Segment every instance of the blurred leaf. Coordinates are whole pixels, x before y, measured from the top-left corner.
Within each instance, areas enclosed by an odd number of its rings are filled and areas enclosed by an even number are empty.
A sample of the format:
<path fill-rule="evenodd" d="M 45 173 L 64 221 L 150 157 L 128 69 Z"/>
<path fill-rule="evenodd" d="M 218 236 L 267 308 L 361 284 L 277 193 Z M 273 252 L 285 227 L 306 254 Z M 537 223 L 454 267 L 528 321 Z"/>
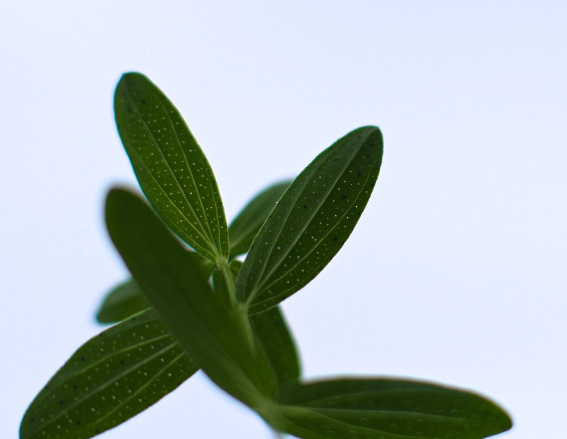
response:
<path fill-rule="evenodd" d="M 251 313 L 260 312 L 280 302 L 300 289 L 315 277 L 340 249 L 352 231 L 366 205 L 376 181 L 381 164 L 383 147 L 382 135 L 377 127 L 364 127 L 353 131 L 340 139 L 322 153 L 295 179 L 269 216 L 255 239 L 237 279 L 236 287 L 238 300 L 249 305 Z"/>
<path fill-rule="evenodd" d="M 120 284 L 107 294 L 97 314 L 97 321 L 100 323 L 115 323 L 123 320 L 141 311 L 151 307 L 150 303 L 148 302 L 139 286 L 133 279 L 129 279 Z M 205 279 L 209 278 L 212 267 L 211 263 L 197 253 L 192 251 L 188 251 L 190 257 Z"/>
<path fill-rule="evenodd" d="M 181 245 L 141 199 L 132 193 L 115 188 L 108 195 L 106 205 L 106 221 L 111 238 L 133 276 L 150 302 L 155 308 L 176 338 L 208 376 L 220 387 L 236 398 L 260 412 L 277 394 L 276 380 L 265 356 L 255 342 L 247 316 L 242 309 L 233 310 L 213 292 L 207 281 L 200 276 Z"/>
<path fill-rule="evenodd" d="M 238 260 L 232 260 L 229 266 L 232 273 L 233 273 L 234 278 L 235 280 L 243 264 L 243 262 Z"/>
<path fill-rule="evenodd" d="M 197 371 L 198 367 L 169 332 L 155 311 L 147 310 L 101 333 L 84 344 L 55 375 L 35 398 L 25 414 L 20 429 L 20 439 L 44 438 L 77 439 L 89 438 L 120 424 L 144 410 L 172 391 Z"/>
<path fill-rule="evenodd" d="M 289 186 L 292 181 L 285 181 L 271 186 L 260 193 L 253 198 L 236 217 L 229 226 L 230 248 L 231 259 L 242 254 L 247 253 L 255 237 L 266 219 L 282 195 Z"/>
<path fill-rule="evenodd" d="M 258 313 L 250 316 L 250 321 L 256 337 L 260 345 L 264 350 L 280 385 L 295 383 L 299 380 L 301 373 L 301 365 L 295 342 L 284 317 L 283 312 L 279 306 L 276 306 L 262 313 Z"/>
<path fill-rule="evenodd" d="M 507 414 L 493 402 L 472 393 L 441 386 L 410 381 L 379 379 L 339 379 L 332 381 L 323 381 L 306 384 L 290 390 L 282 397 L 282 409 L 287 424 L 286 431 L 303 439 L 320 439 L 332 437 L 338 439 L 365 438 L 401 439 L 420 438 L 461 438 L 480 439 L 511 429 L 511 421 Z"/>
<path fill-rule="evenodd" d="M 138 285 L 131 278 L 116 287 L 107 294 L 97 314 L 96 318 L 99 323 L 117 323 L 141 311 L 151 307 L 151 306 L 141 291 Z"/>
<path fill-rule="evenodd" d="M 220 256 L 227 258 L 229 254 L 228 232 L 222 202 L 213 172 L 205 156 L 178 111 L 163 93 L 146 77 L 137 73 L 128 73 L 123 76 L 117 86 L 115 97 L 115 116 L 119 133 L 141 187 L 151 204 L 168 226 L 194 249 L 213 262 Z"/>

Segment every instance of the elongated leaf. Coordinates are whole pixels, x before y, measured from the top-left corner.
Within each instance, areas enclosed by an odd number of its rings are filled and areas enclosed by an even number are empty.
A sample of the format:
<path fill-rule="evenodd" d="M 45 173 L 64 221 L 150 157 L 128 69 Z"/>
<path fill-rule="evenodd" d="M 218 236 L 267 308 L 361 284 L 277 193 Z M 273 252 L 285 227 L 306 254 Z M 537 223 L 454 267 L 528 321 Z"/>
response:
<path fill-rule="evenodd" d="M 340 249 L 352 231 L 366 205 L 376 181 L 382 160 L 382 135 L 377 127 L 364 127 L 353 131 L 340 139 L 316 158 L 294 181 L 273 210 L 256 237 L 237 279 L 237 296 L 239 301 L 247 303 L 252 313 L 264 310 L 280 302 L 300 289 L 315 277 Z"/>
<path fill-rule="evenodd" d="M 266 219 L 282 195 L 289 186 L 292 181 L 284 181 L 273 185 L 260 193 L 251 200 L 237 216 L 232 222 L 229 227 L 230 247 L 230 254 L 232 258 L 242 254 L 247 253 L 255 237 Z"/>
<path fill-rule="evenodd" d="M 422 438 L 461 438 L 480 439 L 501 433 L 511 428 L 511 421 L 507 414 L 493 402 L 473 393 L 436 385 L 410 381 L 379 379 L 341 379 L 333 381 L 324 381 L 303 385 L 289 391 L 283 398 L 282 404 L 286 404 L 282 409 L 287 422 L 287 432 L 305 439 L 320 439 L 332 437 L 338 439 L 366 438 L 399 439 Z"/>
<path fill-rule="evenodd" d="M 141 291 L 138 285 L 131 278 L 116 287 L 107 294 L 96 316 L 98 322 L 103 324 L 110 323 L 117 323 L 143 310 L 150 308 L 151 306 Z"/>
<path fill-rule="evenodd" d="M 298 382 L 301 372 L 300 360 L 293 337 L 285 320 L 283 312 L 278 305 L 264 312 L 250 315 L 250 321 L 255 338 L 263 350 L 275 375 L 280 386 L 295 384 Z M 227 298 L 229 295 L 225 281 L 220 270 L 215 269 L 213 276 L 213 282 L 215 289 L 215 293 L 224 298 L 227 302 L 231 302 Z M 230 266 L 233 276 L 236 277 L 243 262 L 234 259 Z"/>
<path fill-rule="evenodd" d="M 232 310 L 214 294 L 210 286 L 199 274 L 187 257 L 187 253 L 145 203 L 135 195 L 124 190 L 114 189 L 108 194 L 106 206 L 106 220 L 110 236 L 133 276 L 150 302 L 155 308 L 176 338 L 208 376 L 220 387 L 236 398 L 259 411 L 264 411 L 277 392 L 276 381 L 267 360 L 253 338 L 247 315 L 240 310 Z"/>
<path fill-rule="evenodd" d="M 204 256 L 214 262 L 221 256 L 227 258 L 229 254 L 228 234 L 224 210 L 216 181 L 208 161 L 177 110 L 164 94 L 146 77 L 137 73 L 127 73 L 121 79 L 115 92 L 115 116 L 119 133 L 141 187 L 153 207 L 172 230 L 192 247 Z"/>
<path fill-rule="evenodd" d="M 264 312 L 251 315 L 250 319 L 255 336 L 263 350 L 264 350 L 281 387 L 297 383 L 301 374 L 301 365 L 295 342 L 283 314 L 283 312 L 278 305 Z"/>
<path fill-rule="evenodd" d="M 110 291 L 104 300 L 97 314 L 97 321 L 100 323 L 115 323 L 123 320 L 141 311 L 151 307 L 138 284 L 132 279 L 128 279 Z M 212 267 L 211 263 L 195 252 L 190 252 L 188 257 L 192 259 L 195 265 L 200 271 L 205 280 L 209 278 Z"/>
<path fill-rule="evenodd" d="M 83 439 L 92 437 L 116 426 L 144 410 L 175 389 L 199 369 L 169 332 L 155 311 L 147 310 L 103 332 L 83 345 L 54 376 L 32 402 L 23 419 L 20 430 L 20 439 L 50 438 L 71 439 Z"/>

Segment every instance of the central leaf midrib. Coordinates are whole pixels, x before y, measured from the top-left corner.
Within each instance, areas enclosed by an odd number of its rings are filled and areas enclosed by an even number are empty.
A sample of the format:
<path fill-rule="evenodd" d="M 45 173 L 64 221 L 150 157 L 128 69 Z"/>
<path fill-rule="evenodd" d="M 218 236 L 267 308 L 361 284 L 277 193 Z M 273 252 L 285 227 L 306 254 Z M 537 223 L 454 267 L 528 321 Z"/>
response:
<path fill-rule="evenodd" d="M 112 351 L 110 354 L 103 357 L 99 360 L 94 363 L 89 364 L 81 369 L 77 369 L 73 374 L 69 374 L 62 376 L 62 379 L 75 375 L 82 374 L 99 365 L 104 362 L 108 361 L 112 358 L 124 353 L 140 348 L 146 345 L 151 344 L 164 338 L 173 338 L 172 334 L 165 334 L 163 335 L 157 336 L 147 340 L 117 351 Z M 62 383 L 58 383 L 53 389 L 54 390 L 60 387 Z"/>
<path fill-rule="evenodd" d="M 139 158 L 140 162 L 148 172 L 150 176 L 157 185 L 168 200 L 173 208 L 178 211 L 182 218 L 183 218 L 187 221 L 183 224 L 188 224 L 205 243 L 209 243 L 208 239 L 199 228 L 195 226 L 171 198 L 160 182 L 153 174 L 138 152 L 134 150 L 134 154 Z M 188 235 L 186 231 L 178 225 L 175 219 L 171 217 L 169 212 L 157 204 L 156 204 L 155 208 L 164 214 L 173 223 L 173 227 L 179 229 L 184 235 Z M 204 251 L 211 255 L 214 255 L 214 253 L 197 241 L 198 246 Z M 191 245 L 195 245 L 195 243 L 191 243 Z M 186 237 L 190 238 L 192 237 L 188 236 Z"/>
<path fill-rule="evenodd" d="M 145 128 L 163 159 L 164 163 L 172 176 L 178 188 L 194 216 L 196 221 L 199 225 L 202 233 L 206 236 L 207 234 L 204 226 L 200 220 L 186 194 L 171 167 L 168 161 L 160 147 L 153 133 L 139 109 L 135 101 L 132 97 L 128 88 L 126 88 L 126 92 L 128 93 L 129 97 Z M 171 199 L 166 191 L 154 176 L 149 167 L 145 163 L 140 154 L 137 154 L 146 167 L 149 171 L 152 177 L 160 187 L 170 201 L 187 221 L 187 222 L 195 227 L 189 219 L 176 205 Z M 193 182 L 196 191 L 199 192 L 190 168 L 189 169 L 189 173 Z M 172 122 L 166 109 L 165 112 L 169 121 Z M 208 239 L 204 238 L 207 243 L 212 244 Z M 182 151 L 182 148 L 178 140 L 179 147 Z M 160 102 L 163 110 L 163 103 Z M 205 215 L 205 211 L 203 209 L 203 215 Z M 177 133 L 175 133 L 176 138 L 177 140 Z"/>
<path fill-rule="evenodd" d="M 250 288 L 250 293 L 246 297 L 246 291 L 248 288 L 248 280 L 247 278 L 244 290 L 245 299 L 248 306 L 251 304 L 258 291 L 258 283 L 264 274 L 268 261 L 276 245 L 277 241 L 281 235 L 284 227 L 292 213 L 293 207 L 291 207 L 288 211 L 278 232 L 276 238 L 272 240 L 272 244 L 270 248 L 265 251 L 269 252 L 264 257 L 265 262 L 260 273 L 255 279 L 254 286 Z M 302 195 L 308 182 L 315 172 L 322 166 L 326 159 L 323 155 L 330 155 L 331 153 L 330 147 L 325 150 L 311 162 L 311 164 L 302 172 L 306 173 L 303 176 L 306 181 L 301 183 L 302 186 L 298 188 L 302 191 L 297 195 L 297 199 Z M 261 238 L 263 241 L 265 234 L 269 231 L 266 229 L 261 229 L 255 240 Z M 294 184 L 302 175 L 302 174 L 294 180 Z M 293 182 L 286 192 L 286 194 L 293 185 Z M 321 159 L 320 163 L 316 163 L 317 159 Z M 309 176 L 305 171 L 309 170 Z M 256 253 L 255 258 L 259 256 Z M 295 201 L 293 205 L 295 207 Z"/>
<path fill-rule="evenodd" d="M 295 200 L 293 206 L 289 209 L 280 229 L 277 234 L 277 237 L 271 242 L 273 242 L 267 253 L 264 258 L 264 264 L 261 272 L 257 277 L 255 283 L 250 292 L 246 300 L 246 304 L 250 305 L 261 288 L 258 284 L 260 281 L 268 264 L 269 259 L 283 231 L 284 227 L 288 220 L 292 212 L 295 205 Z M 301 188 L 301 192 L 297 196 L 298 200 L 305 190 L 307 184 L 314 173 L 321 167 L 324 162 L 322 162 L 312 169 L 311 175 L 307 177 L 307 181 L 303 184 Z M 266 231 L 262 233 L 262 235 L 257 237 L 264 239 L 264 236 L 267 232 L 267 228 Z M 255 255 L 256 257 L 259 255 Z"/>
<path fill-rule="evenodd" d="M 198 196 L 199 201 L 204 216 L 207 220 L 206 225 L 209 231 L 209 237 L 214 238 L 208 220 L 208 215 L 203 203 L 203 197 L 201 197 L 201 193 L 197 184 L 192 170 L 188 160 L 187 154 L 181 143 L 180 138 L 172 119 L 168 112 L 166 103 L 162 102 L 162 97 L 158 96 L 159 101 L 165 111 L 166 115 L 181 151 L 194 186 Z M 212 187 L 212 183 L 206 179 L 204 184 L 209 183 L 209 188 L 213 198 L 213 204 L 215 207 L 215 219 L 217 220 L 218 244 L 221 245 L 220 230 L 220 220 L 218 216 L 218 211 L 216 206 L 216 202 L 214 194 L 215 192 Z M 201 150 L 195 139 L 193 138 L 195 145 L 193 146 Z M 203 165 L 203 161 L 201 157 L 197 157 L 198 161 Z M 204 172 L 208 172 L 207 166 L 203 166 Z M 189 128 L 185 126 L 185 127 L 190 134 Z M 182 119 L 180 123 L 184 124 Z M 191 133 L 189 137 L 193 137 Z M 212 244 L 216 247 L 216 243 Z"/>
<path fill-rule="evenodd" d="M 352 209 L 355 204 L 359 198 L 361 193 L 365 187 L 370 178 L 372 174 L 370 172 L 364 183 L 362 184 L 360 189 L 349 206 L 340 217 L 332 228 L 320 238 L 316 244 L 306 253 L 304 257 L 300 259 L 290 268 L 284 273 L 270 283 L 266 286 L 262 285 L 262 290 L 269 290 L 272 286 L 278 282 L 290 273 L 299 265 L 304 262 L 307 257 L 312 253 L 321 245 L 325 238 L 331 234 L 341 223 L 343 219 Z M 282 297 L 290 290 L 294 288 L 287 288 L 281 293 L 276 297 Z M 312 272 L 317 270 L 317 269 L 321 264 L 311 270 Z M 269 299 L 276 299 L 274 297 Z M 258 295 L 261 296 L 261 293 Z"/>
<path fill-rule="evenodd" d="M 157 373 L 145 384 L 136 390 L 134 393 L 124 400 L 118 405 L 105 415 L 97 420 L 97 421 L 91 425 L 97 425 L 110 416 L 123 406 L 129 401 L 141 393 L 145 389 L 149 386 L 171 367 L 173 364 L 182 358 L 187 355 L 184 351 L 172 360 L 166 365 Z"/>
<path fill-rule="evenodd" d="M 444 416 L 408 410 L 407 409 L 401 410 L 366 409 L 359 409 L 361 408 L 353 409 L 344 407 L 330 408 L 326 408 L 315 406 L 308 406 L 308 408 L 321 414 L 328 413 L 334 413 L 339 414 L 343 413 L 354 414 L 358 414 L 362 416 L 368 415 L 369 412 L 376 413 L 386 416 L 389 415 L 398 415 L 412 417 L 418 417 L 438 419 L 448 421 L 455 421 L 455 423 L 468 422 L 490 423 L 489 421 L 479 420 L 471 420 L 471 419 L 458 416 Z"/>
<path fill-rule="evenodd" d="M 301 229 L 294 239 L 292 243 L 288 246 L 288 250 L 280 257 L 277 263 L 272 264 L 272 268 L 268 274 L 259 285 L 257 280 L 254 292 L 250 297 L 249 304 L 253 301 L 254 296 L 259 294 L 270 277 L 285 259 L 302 236 L 307 228 L 311 223 L 313 219 L 319 211 L 320 208 L 325 202 L 334 188 L 337 182 L 344 174 L 354 159 L 358 154 L 361 148 L 372 133 L 366 135 L 364 140 L 358 143 L 357 150 L 350 158 L 348 162 L 344 167 L 340 174 L 334 180 L 329 189 L 322 200 L 316 204 L 317 207 L 310 216 L 309 220 L 305 222 Z M 266 265 L 284 229 L 289 217 L 307 186 L 312 179 L 314 174 L 328 161 L 330 157 L 327 157 L 313 172 L 305 183 L 300 193 L 294 201 L 276 239 L 275 240 L 266 259 Z M 265 275 L 262 271 L 262 277 Z"/>
<path fill-rule="evenodd" d="M 94 395 L 105 389 L 119 380 L 133 372 L 162 354 L 176 347 L 179 343 L 175 342 L 169 346 L 157 352 L 156 353 L 133 366 L 126 369 L 116 376 L 113 376 L 111 381 L 108 381 L 103 385 L 95 387 L 83 395 L 75 401 L 70 406 L 64 407 L 62 411 L 57 415 L 40 425 L 35 429 L 31 435 L 37 433 L 40 429 L 44 429 L 67 414 L 73 409 L 79 405 L 83 404 L 87 400 Z"/>

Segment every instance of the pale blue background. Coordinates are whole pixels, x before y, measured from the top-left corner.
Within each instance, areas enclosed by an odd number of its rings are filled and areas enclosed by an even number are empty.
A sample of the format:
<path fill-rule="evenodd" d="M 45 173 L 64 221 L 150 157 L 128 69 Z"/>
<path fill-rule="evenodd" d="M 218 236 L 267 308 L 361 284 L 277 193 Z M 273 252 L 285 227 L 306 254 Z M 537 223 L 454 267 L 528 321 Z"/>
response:
<path fill-rule="evenodd" d="M 308 377 L 336 374 L 383 374 L 421 378 L 473 389 L 498 400 L 514 416 L 516 427 L 504 436 L 517 439 L 564 438 L 567 396 L 567 1 L 204 1 L 4 1 L 0 18 L 0 210 L 1 370 L 0 438 L 15 438 L 24 409 L 48 379 L 79 345 L 99 331 L 92 318 L 103 292 L 125 277 L 125 271 L 105 232 L 102 217 L 103 198 L 111 184 L 136 182 L 113 125 L 112 92 L 122 72 L 136 70 L 145 73 L 174 100 L 207 154 L 217 177 L 230 219 L 252 194 L 272 181 L 297 174 L 319 152 L 350 130 L 365 124 L 379 124 L 385 136 L 384 163 L 376 190 L 352 237 L 321 275 L 284 305 L 298 341 Z M 175 437 L 207 439 L 269 438 L 269 432 L 252 412 L 220 393 L 200 374 L 148 411 L 102 437 L 107 439 Z"/>

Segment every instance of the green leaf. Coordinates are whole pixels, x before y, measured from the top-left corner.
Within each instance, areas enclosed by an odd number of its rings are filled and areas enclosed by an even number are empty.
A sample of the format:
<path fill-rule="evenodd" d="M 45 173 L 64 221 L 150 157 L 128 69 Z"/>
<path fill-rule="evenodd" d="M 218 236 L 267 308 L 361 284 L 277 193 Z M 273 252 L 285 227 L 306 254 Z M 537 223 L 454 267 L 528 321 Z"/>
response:
<path fill-rule="evenodd" d="M 141 311 L 151 307 L 150 303 L 148 302 L 138 284 L 132 279 L 128 279 L 110 291 L 103 301 L 96 318 L 99 323 L 116 323 L 125 319 Z M 209 278 L 212 267 L 211 263 L 195 252 L 189 252 L 195 265 L 200 271 L 204 278 Z"/>
<path fill-rule="evenodd" d="M 144 410 L 172 391 L 196 372 L 198 367 L 169 332 L 155 310 L 147 310 L 103 332 L 83 345 L 52 378 L 31 403 L 22 421 L 20 432 L 20 439 L 50 438 L 71 439 L 83 439 L 92 437 L 116 426 Z"/>
<path fill-rule="evenodd" d="M 306 384 L 290 390 L 282 398 L 282 409 L 286 424 L 285 431 L 304 439 L 326 439 L 330 437 L 338 439 L 367 438 L 398 439 L 423 438 L 463 438 L 478 439 L 488 437 L 509 430 L 512 424 L 507 414 L 494 403 L 479 395 L 442 386 L 411 381 L 380 379 L 341 379 Z"/>
<path fill-rule="evenodd" d="M 214 263 L 219 257 L 228 258 L 229 252 L 228 234 L 224 210 L 215 178 L 208 161 L 177 110 L 164 94 L 146 77 L 137 73 L 128 73 L 123 76 L 117 86 L 115 97 L 115 116 L 119 133 L 141 187 L 153 207 L 170 228 L 193 248 Z"/>
<path fill-rule="evenodd" d="M 285 181 L 272 185 L 254 197 L 244 208 L 231 223 L 229 227 L 230 247 L 230 254 L 231 258 L 248 252 L 251 245 L 255 237 L 268 216 L 282 195 L 289 186 L 292 181 Z"/>
<path fill-rule="evenodd" d="M 319 273 L 340 249 L 352 231 L 367 203 L 378 176 L 382 158 L 383 144 L 381 133 L 377 127 L 364 127 L 353 131 L 340 139 L 322 153 L 295 179 L 269 216 L 255 239 L 237 279 L 236 288 L 238 300 L 247 304 L 251 313 L 260 312 L 282 301 L 303 287 Z"/>
<path fill-rule="evenodd" d="M 106 205 L 106 221 L 111 238 L 127 266 L 149 301 L 155 308 L 178 341 L 209 377 L 220 387 L 236 398 L 268 417 L 269 408 L 278 391 L 275 378 L 267 360 L 255 341 L 247 316 L 242 309 L 233 310 L 214 293 L 206 280 L 201 277 L 187 256 L 187 252 L 146 204 L 134 194 L 121 189 L 114 189 L 108 195 Z"/>
<path fill-rule="evenodd" d="M 96 316 L 97 321 L 104 324 L 111 323 L 117 323 L 151 306 L 141 291 L 138 285 L 131 278 L 116 287 L 107 294 Z"/>
<path fill-rule="evenodd" d="M 295 342 L 284 317 L 283 312 L 278 305 L 264 312 L 250 315 L 250 321 L 256 338 L 261 346 L 264 350 L 281 387 L 288 385 L 298 383 L 301 373 L 301 365 Z"/>

